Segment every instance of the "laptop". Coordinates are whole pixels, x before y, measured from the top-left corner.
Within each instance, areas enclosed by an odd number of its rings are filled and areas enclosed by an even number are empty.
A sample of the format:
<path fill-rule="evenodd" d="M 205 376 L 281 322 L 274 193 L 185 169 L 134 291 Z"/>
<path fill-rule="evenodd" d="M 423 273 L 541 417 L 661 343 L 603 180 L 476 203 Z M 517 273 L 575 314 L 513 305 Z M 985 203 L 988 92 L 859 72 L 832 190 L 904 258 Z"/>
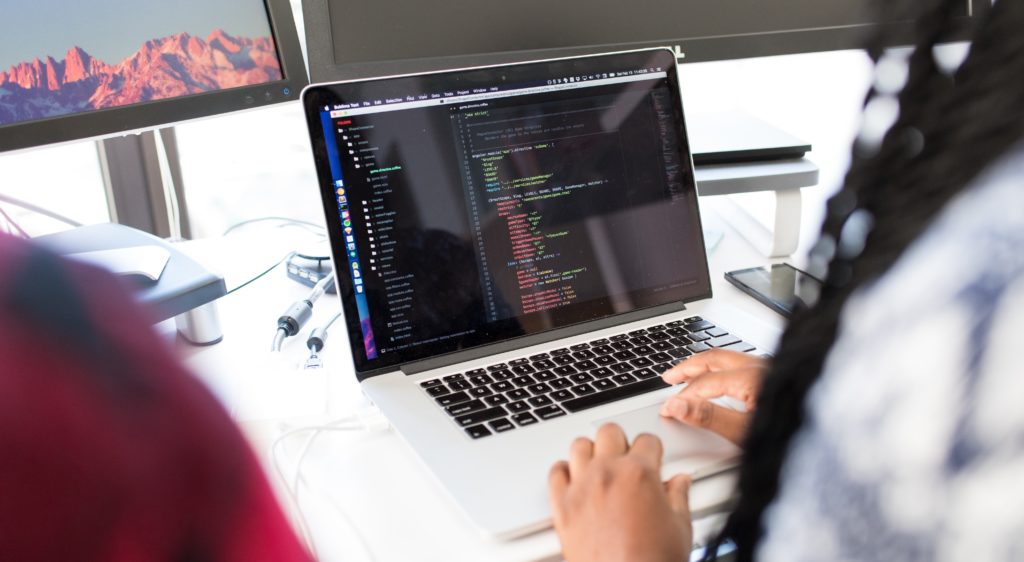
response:
<path fill-rule="evenodd" d="M 735 465 L 739 450 L 721 437 L 658 416 L 659 405 L 675 391 L 659 378 L 674 362 L 715 347 L 757 352 L 757 347 L 716 320 L 674 55 L 669 50 L 657 49 L 309 86 L 303 96 L 355 372 L 365 393 L 380 409 L 466 515 L 489 537 L 512 538 L 550 526 L 546 476 L 552 463 L 566 457 L 571 441 L 612 420 L 632 435 L 653 432 L 665 441 L 667 468 L 704 477 Z"/>

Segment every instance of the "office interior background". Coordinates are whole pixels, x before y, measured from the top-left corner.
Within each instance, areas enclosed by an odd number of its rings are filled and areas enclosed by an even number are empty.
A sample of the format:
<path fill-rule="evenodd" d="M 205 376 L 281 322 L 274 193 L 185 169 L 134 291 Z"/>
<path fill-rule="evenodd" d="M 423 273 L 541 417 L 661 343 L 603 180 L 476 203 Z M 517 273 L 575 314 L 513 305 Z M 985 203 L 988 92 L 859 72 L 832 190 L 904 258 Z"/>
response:
<path fill-rule="evenodd" d="M 681 76 L 685 107 L 689 114 L 740 111 L 777 126 L 813 145 L 810 156 L 820 168 L 820 185 L 805 190 L 801 245 L 795 255 L 802 255 L 814 238 L 825 199 L 840 185 L 849 159 L 849 147 L 859 125 L 859 111 L 871 77 L 870 61 L 863 51 L 847 50 L 681 65 Z M 176 125 L 184 186 L 193 238 L 218 236 L 231 225 L 263 216 L 282 216 L 322 223 L 323 219 L 305 123 L 298 101 Z M 5 194 L 56 212 L 87 225 L 111 221 L 95 141 L 80 141 L 0 155 L 0 176 Z M 10 205 L 7 212 L 33 236 L 67 229 L 65 224 Z M 770 214 L 773 203 L 769 193 L 734 196 L 740 204 L 756 214 Z M 301 41 L 305 42 L 300 0 L 290 0 Z M 280 258 L 268 254 L 268 261 Z"/>

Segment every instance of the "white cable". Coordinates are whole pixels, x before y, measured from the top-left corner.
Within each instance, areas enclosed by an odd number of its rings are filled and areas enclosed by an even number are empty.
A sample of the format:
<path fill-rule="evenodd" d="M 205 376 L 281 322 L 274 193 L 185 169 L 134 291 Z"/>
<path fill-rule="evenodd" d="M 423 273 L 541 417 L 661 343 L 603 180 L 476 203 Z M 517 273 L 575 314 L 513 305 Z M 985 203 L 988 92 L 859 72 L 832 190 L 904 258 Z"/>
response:
<path fill-rule="evenodd" d="M 339 418 L 324 425 L 303 427 L 287 431 L 278 437 L 271 446 L 270 455 L 276 473 L 284 486 L 293 509 L 299 520 L 300 531 L 304 541 L 316 560 L 320 558 L 313 538 L 299 502 L 299 485 L 306 482 L 301 473 L 302 464 L 313 443 L 323 431 L 364 431 L 384 428 L 388 427 L 387 423 L 376 423 L 365 414 Z M 295 435 L 311 431 L 314 432 L 303 445 L 295 464 L 295 475 L 290 484 L 281 466 L 279 455 L 279 446 L 286 440 Z M 375 560 L 371 549 L 351 518 L 328 494 L 328 499 L 345 521 L 369 558 Z M 373 411 L 380 413 L 374 407 Z"/>

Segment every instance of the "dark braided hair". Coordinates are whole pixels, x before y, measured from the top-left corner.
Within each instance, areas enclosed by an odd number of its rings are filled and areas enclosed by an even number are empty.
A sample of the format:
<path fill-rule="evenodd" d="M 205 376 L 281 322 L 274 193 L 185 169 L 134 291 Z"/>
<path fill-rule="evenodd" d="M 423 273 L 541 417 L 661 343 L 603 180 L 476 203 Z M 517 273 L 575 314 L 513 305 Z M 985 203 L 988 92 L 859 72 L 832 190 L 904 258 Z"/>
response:
<path fill-rule="evenodd" d="M 735 541 L 740 562 L 751 561 L 764 529 L 763 515 L 779 491 L 781 470 L 793 438 L 804 422 L 806 395 L 819 377 L 836 336 L 842 307 L 853 292 L 879 278 L 931 224 L 942 209 L 989 165 L 1024 138 L 1024 14 L 1024 1 L 998 0 L 975 28 L 969 55 L 955 71 L 937 64 L 934 47 L 954 36 L 956 16 L 962 14 L 963 0 L 894 1 L 880 0 L 891 19 L 916 19 L 916 46 L 908 60 L 906 82 L 898 94 L 879 77 L 865 101 L 866 119 L 880 106 L 898 101 L 899 115 L 879 143 L 862 135 L 853 149 L 853 159 L 842 190 L 830 199 L 820 239 L 812 251 L 809 268 L 826 280 L 816 303 L 792 317 L 767 374 L 745 443 L 745 457 L 739 473 L 739 501 L 719 536 L 709 544 L 707 559 L 713 559 L 718 546 L 727 538 Z M 891 40 L 881 28 L 867 49 L 880 73 L 894 55 L 883 48 Z"/>

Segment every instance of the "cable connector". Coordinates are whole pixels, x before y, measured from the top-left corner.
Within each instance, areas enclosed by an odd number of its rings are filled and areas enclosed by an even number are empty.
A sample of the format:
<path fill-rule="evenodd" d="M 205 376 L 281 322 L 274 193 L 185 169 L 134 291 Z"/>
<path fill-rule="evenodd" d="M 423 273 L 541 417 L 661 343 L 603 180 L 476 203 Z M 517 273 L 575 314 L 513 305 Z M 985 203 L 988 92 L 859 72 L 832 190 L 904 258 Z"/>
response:
<path fill-rule="evenodd" d="M 272 346 L 272 352 L 280 351 L 284 339 L 296 335 L 303 327 L 312 315 L 314 303 L 325 293 L 327 289 L 334 281 L 333 272 L 318 282 L 307 298 L 296 302 L 277 320 L 277 329 Z"/>

